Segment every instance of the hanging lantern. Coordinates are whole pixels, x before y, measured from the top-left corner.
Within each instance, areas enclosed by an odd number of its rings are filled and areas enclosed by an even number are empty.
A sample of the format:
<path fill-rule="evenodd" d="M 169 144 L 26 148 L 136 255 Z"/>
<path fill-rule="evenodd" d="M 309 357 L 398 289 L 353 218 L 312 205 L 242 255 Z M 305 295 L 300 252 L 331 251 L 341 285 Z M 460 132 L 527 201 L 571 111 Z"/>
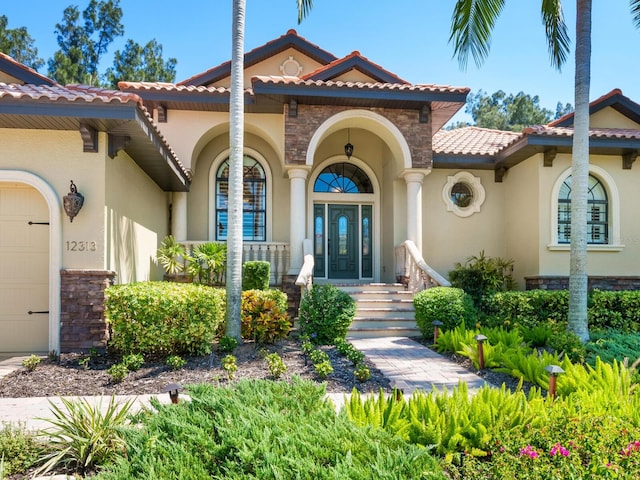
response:
<path fill-rule="evenodd" d="M 84 198 L 82 194 L 77 191 L 77 188 L 72 179 L 71 181 L 70 188 L 70 192 L 63 197 L 63 206 L 66 213 L 69 217 L 71 222 L 73 222 L 73 218 L 78 214 L 82 207 L 84 202 Z"/>

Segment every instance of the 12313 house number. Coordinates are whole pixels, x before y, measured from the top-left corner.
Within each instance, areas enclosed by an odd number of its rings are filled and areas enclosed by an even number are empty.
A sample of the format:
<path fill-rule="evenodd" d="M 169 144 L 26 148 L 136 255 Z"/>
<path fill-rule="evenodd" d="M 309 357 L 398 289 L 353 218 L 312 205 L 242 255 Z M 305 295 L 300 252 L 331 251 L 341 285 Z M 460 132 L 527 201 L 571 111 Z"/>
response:
<path fill-rule="evenodd" d="M 97 245 L 96 241 L 66 241 L 66 250 L 72 252 L 95 252 L 97 249 Z"/>

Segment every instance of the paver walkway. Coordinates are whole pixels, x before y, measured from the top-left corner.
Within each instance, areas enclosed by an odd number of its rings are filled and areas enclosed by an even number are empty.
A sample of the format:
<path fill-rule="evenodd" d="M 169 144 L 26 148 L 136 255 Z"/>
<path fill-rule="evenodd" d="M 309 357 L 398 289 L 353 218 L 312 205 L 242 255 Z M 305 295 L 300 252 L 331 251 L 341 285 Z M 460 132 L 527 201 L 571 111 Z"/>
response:
<path fill-rule="evenodd" d="M 366 339 L 349 339 L 358 350 L 362 351 L 365 355 L 390 381 L 392 386 L 402 390 L 407 396 L 417 389 L 429 391 L 434 387 L 441 389 L 445 387 L 450 390 L 462 381 L 467 383 L 470 393 L 484 385 L 485 380 L 424 346 L 406 337 L 385 337 Z M 60 404 L 59 399 L 49 397 L 39 398 L 0 398 L 0 422 L 20 422 L 30 429 L 41 429 L 51 425 L 42 418 L 51 418 L 50 401 Z M 0 378 L 16 368 L 21 368 L 22 357 L 0 361 Z M 141 395 L 136 397 L 136 407 L 149 404 L 150 397 L 157 396 L 163 404 L 170 401 L 166 392 L 158 395 Z M 338 409 L 343 403 L 345 394 L 328 394 Z M 102 397 L 84 397 L 93 402 L 101 402 L 104 409 L 108 404 L 110 399 Z M 132 397 L 118 395 L 117 400 L 121 403 Z"/>

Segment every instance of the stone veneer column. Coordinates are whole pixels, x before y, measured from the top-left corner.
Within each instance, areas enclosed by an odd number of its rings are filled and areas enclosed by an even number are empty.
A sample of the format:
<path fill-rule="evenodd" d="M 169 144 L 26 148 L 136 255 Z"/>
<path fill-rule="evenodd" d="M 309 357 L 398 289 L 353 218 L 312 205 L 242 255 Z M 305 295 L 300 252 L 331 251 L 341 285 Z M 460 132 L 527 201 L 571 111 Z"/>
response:
<path fill-rule="evenodd" d="M 290 182 L 290 261 L 288 275 L 298 275 L 303 263 L 303 241 L 305 237 L 306 215 L 306 196 L 305 192 L 306 188 L 306 179 L 308 175 L 308 170 L 301 168 L 293 168 L 288 171 Z"/>
<path fill-rule="evenodd" d="M 404 173 L 404 177 L 407 187 L 407 239 L 414 242 L 419 252 L 422 253 L 422 185 L 425 174 L 421 172 L 409 172 Z"/>
<path fill-rule="evenodd" d="M 184 241 L 188 240 L 187 235 L 187 192 L 172 192 L 172 208 L 171 213 L 172 217 L 171 224 L 171 231 L 173 236 L 179 241 Z"/>
<path fill-rule="evenodd" d="M 66 269 L 61 271 L 61 303 L 60 326 L 60 352 L 68 352 L 85 350 L 92 348 L 104 349 L 107 345 L 108 337 L 108 328 L 104 313 L 105 289 L 113 283 L 116 273 L 112 271 L 100 270 Z"/>

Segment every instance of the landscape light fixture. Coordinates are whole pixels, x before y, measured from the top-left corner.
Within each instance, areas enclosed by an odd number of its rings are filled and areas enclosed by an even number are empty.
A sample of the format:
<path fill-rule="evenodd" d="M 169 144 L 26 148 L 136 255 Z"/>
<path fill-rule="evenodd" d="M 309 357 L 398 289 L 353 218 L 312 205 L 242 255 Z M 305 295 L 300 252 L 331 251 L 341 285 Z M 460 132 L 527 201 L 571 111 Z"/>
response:
<path fill-rule="evenodd" d="M 557 379 L 558 375 L 565 372 L 560 366 L 556 365 L 549 365 L 544 368 L 550 374 L 549 381 L 549 386 L 548 395 L 553 399 L 555 398 L 556 394 Z"/>
<path fill-rule="evenodd" d="M 473 337 L 477 342 L 479 370 L 483 370 L 484 368 L 485 361 L 484 357 L 483 344 L 487 339 L 487 337 L 486 336 L 482 334 L 478 334 Z"/>
<path fill-rule="evenodd" d="M 164 393 L 169 393 L 170 399 L 172 404 L 177 404 L 179 401 L 179 392 L 182 388 L 181 386 L 176 383 L 170 383 L 161 391 Z"/>

